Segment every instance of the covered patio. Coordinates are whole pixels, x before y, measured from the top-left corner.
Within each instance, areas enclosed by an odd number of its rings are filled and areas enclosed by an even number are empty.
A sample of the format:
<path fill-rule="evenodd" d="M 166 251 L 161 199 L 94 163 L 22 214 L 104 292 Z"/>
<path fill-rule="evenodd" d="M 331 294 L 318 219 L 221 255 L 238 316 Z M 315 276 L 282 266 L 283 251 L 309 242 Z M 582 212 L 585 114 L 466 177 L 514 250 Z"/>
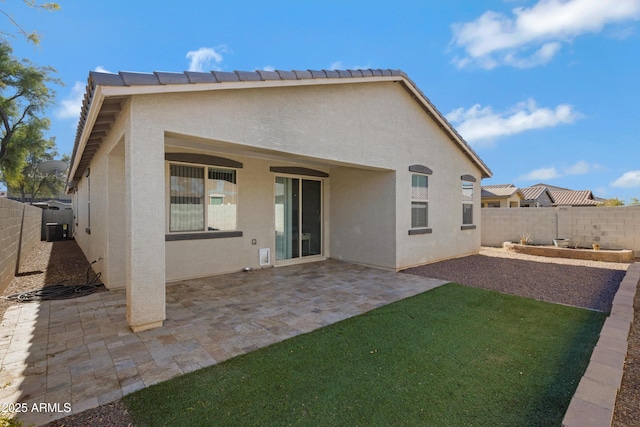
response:
<path fill-rule="evenodd" d="M 396 273 L 333 260 L 176 282 L 167 287 L 167 319 L 162 327 L 136 333 L 131 332 L 126 319 L 126 296 L 124 290 L 101 292 L 75 299 L 21 304 L 8 309 L 0 326 L 0 358 L 3 368 L 0 372 L 0 401 L 26 403 L 30 409 L 34 403 L 60 404 L 55 412 L 26 412 L 18 417 L 28 424 L 40 424 L 117 400 L 124 395 L 176 376 L 218 363 L 230 358 L 371 310 L 375 308 L 440 286 L 447 281 Z M 69 413 L 64 403 L 71 404 Z"/>

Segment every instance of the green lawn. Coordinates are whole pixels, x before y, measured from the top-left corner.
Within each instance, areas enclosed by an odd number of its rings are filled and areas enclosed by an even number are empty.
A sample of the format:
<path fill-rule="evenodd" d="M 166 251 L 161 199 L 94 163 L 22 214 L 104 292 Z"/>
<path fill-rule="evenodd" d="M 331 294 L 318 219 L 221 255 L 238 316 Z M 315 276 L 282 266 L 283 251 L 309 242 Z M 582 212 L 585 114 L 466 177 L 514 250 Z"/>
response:
<path fill-rule="evenodd" d="M 559 425 L 586 365 L 606 315 L 596 312 L 521 298 L 449 283 L 439 288 L 312 332 L 154 386 L 124 397 L 138 425 L 269 426 L 301 425 L 318 426 L 436 425 L 447 426 L 494 426 Z"/>

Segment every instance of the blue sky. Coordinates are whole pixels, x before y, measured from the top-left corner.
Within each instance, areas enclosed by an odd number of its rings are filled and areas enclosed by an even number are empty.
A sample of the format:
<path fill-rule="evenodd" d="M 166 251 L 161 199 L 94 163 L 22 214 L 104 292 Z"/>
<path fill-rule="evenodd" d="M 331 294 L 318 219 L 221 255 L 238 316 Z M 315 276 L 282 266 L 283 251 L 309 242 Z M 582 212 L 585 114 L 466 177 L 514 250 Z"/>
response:
<path fill-rule="evenodd" d="M 52 120 L 50 136 L 55 136 L 60 152 L 72 152 L 80 106 L 89 70 L 153 72 L 157 71 L 214 70 L 391 68 L 404 70 L 471 145 L 495 174 L 482 184 L 512 183 L 523 188 L 540 182 L 573 189 L 591 189 L 598 197 L 640 198 L 640 0 L 561 0 L 409 1 L 387 2 L 363 1 L 245 1 L 240 3 L 201 1 L 58 1 L 62 9 L 54 13 L 32 10 L 16 0 L 0 5 L 28 31 L 36 30 L 43 37 L 38 48 L 17 37 L 11 40 L 15 56 L 54 67 L 65 86 L 56 88 L 58 100 L 48 113 Z M 6 18 L 1 28 L 10 28 Z"/>

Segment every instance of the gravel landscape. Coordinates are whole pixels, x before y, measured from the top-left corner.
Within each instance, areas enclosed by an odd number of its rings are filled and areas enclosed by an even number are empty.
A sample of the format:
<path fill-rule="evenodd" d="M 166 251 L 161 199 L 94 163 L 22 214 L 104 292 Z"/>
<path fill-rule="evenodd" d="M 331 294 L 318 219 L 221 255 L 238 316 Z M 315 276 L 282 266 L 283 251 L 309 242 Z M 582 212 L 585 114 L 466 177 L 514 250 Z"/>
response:
<path fill-rule="evenodd" d="M 405 273 L 446 280 L 466 285 L 539 300 L 609 312 L 616 292 L 629 264 L 541 257 L 521 254 L 497 248 L 483 248 L 480 254 L 438 262 L 404 270 Z"/>
<path fill-rule="evenodd" d="M 606 312 L 610 310 L 613 297 L 629 265 L 589 261 L 548 258 L 519 254 L 496 248 L 482 248 L 480 254 L 431 264 L 403 271 L 408 273 L 449 280 L 471 286 L 552 302 L 573 305 Z M 21 264 L 21 275 L 13 280 L 3 296 L 26 291 L 67 280 L 71 284 L 83 284 L 89 264 L 74 241 L 52 243 L 40 242 Z M 629 349 L 622 386 L 618 396 L 613 426 L 620 427 L 636 425 L 640 415 L 640 409 L 637 403 L 640 399 L 640 319 L 636 316 L 629 338 Z M 132 426 L 133 420 L 124 405 L 118 401 L 52 422 L 48 426 L 65 426 L 69 427 L 93 425 Z M 0 304 L 0 316 L 15 302 L 1 299 Z M 640 312 L 640 297 L 636 294 L 635 307 L 636 313 Z"/>

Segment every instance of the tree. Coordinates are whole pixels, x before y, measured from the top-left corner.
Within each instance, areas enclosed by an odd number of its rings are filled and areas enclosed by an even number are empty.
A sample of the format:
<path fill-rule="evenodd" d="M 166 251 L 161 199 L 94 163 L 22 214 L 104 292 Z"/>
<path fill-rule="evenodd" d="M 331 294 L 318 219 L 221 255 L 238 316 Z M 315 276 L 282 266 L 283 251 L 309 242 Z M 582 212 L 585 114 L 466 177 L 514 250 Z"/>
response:
<path fill-rule="evenodd" d="M 50 75 L 56 71 L 52 68 L 35 66 L 27 60 L 19 61 L 12 56 L 12 48 L 7 44 L 0 41 L 0 172 L 5 180 L 14 178 L 26 165 L 26 156 L 33 148 L 33 144 L 44 141 L 42 137 L 43 132 L 49 128 L 49 120 L 41 116 L 54 99 L 55 93 L 48 85 L 52 83 L 61 84 L 59 80 Z"/>
<path fill-rule="evenodd" d="M 3 14 L 11 23 L 15 27 L 20 34 L 24 36 L 27 40 L 35 45 L 39 45 L 40 41 L 40 37 L 38 33 L 34 32 L 27 32 L 13 17 L 3 10 L 0 9 L 0 14 Z M 49 3 L 39 3 L 35 0 L 23 0 L 23 3 L 30 7 L 42 10 L 51 11 L 55 11 L 60 10 L 60 6 L 56 3 L 51 2 Z M 0 34 L 6 38 L 8 36 L 13 36 L 13 34 L 4 31 L 0 31 Z"/>
<path fill-rule="evenodd" d="M 629 204 L 630 205 L 635 206 L 640 205 L 640 199 L 639 199 L 635 197 L 631 197 Z"/>
<path fill-rule="evenodd" d="M 619 206 L 623 206 L 625 205 L 624 201 L 618 198 L 610 198 L 606 200 L 605 200 L 602 206 L 608 207 Z"/>
<path fill-rule="evenodd" d="M 44 139 L 42 130 L 32 127 L 19 130 L 15 137 L 17 139 L 24 139 L 26 142 L 23 146 L 27 151 L 24 157 L 24 165 L 19 173 L 5 176 L 5 181 L 9 190 L 14 194 L 20 194 L 23 203 L 29 198 L 33 201 L 39 196 L 44 197 L 55 197 L 64 187 L 64 182 L 60 177 L 45 173 L 38 167 L 42 162 L 55 159 L 58 155 L 55 149 L 55 138 Z M 65 156 L 64 161 L 69 161 L 68 156 Z M 62 173 L 65 171 L 58 171 Z"/>

